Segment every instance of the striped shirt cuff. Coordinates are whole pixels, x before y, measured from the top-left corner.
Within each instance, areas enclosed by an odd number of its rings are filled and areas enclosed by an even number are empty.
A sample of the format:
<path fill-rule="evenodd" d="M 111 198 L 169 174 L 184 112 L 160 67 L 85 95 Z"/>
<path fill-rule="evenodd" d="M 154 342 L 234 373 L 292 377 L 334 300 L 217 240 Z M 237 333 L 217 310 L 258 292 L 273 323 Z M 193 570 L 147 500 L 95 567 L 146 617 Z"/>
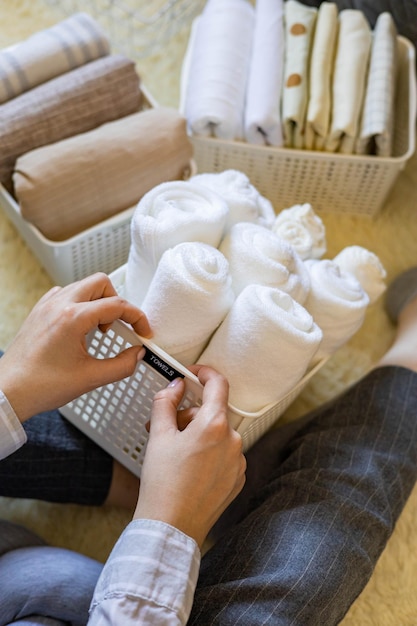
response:
<path fill-rule="evenodd" d="M 27 437 L 21 423 L 15 413 L 4 393 L 0 389 L 0 460 L 5 458 L 13 453 L 26 443 Z"/>

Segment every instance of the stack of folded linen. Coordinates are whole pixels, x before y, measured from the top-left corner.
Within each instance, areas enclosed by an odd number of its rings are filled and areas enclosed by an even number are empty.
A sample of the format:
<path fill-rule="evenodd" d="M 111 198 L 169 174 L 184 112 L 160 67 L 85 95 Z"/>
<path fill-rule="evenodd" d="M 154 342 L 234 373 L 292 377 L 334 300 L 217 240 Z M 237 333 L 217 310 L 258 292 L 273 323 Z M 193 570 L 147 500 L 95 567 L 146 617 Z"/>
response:
<path fill-rule="evenodd" d="M 335 2 L 321 2 L 319 9 L 305 5 L 297 0 L 257 0 L 254 7 L 248 0 L 208 0 L 203 13 L 197 18 L 183 63 L 181 108 L 187 119 L 189 131 L 193 134 L 281 147 L 353 154 L 372 154 L 389 157 L 392 153 L 397 65 L 397 32 L 392 15 L 386 12 L 379 15 L 373 33 L 362 11 L 349 9 L 339 11 Z"/>
<path fill-rule="evenodd" d="M 301 379 L 309 368 L 332 354 L 352 337 L 362 324 L 368 305 L 376 300 L 384 289 L 385 270 L 373 253 L 357 246 L 346 247 L 333 259 L 324 259 L 326 244 L 324 225 L 309 204 L 292 206 L 271 219 L 268 210 L 261 210 L 265 200 L 248 180 L 244 186 L 237 170 L 215 174 L 199 174 L 186 181 L 167 182 L 156 186 L 139 201 L 131 221 L 131 245 L 124 278 L 124 297 L 144 310 L 153 329 L 155 343 L 184 365 L 189 366 L 196 362 L 212 366 L 227 377 L 230 387 L 230 402 L 241 410 L 255 413 L 268 404 L 279 402 Z"/>
<path fill-rule="evenodd" d="M 53 241 L 62 241 L 136 204 L 141 196 L 161 181 L 179 179 L 189 174 L 192 148 L 186 132 L 185 120 L 176 110 L 159 107 L 150 110 L 134 61 L 120 54 L 113 54 L 107 37 L 95 20 L 85 13 L 76 14 L 0 52 L 0 183 L 18 200 L 22 217 L 31 223 L 47 238 Z"/>

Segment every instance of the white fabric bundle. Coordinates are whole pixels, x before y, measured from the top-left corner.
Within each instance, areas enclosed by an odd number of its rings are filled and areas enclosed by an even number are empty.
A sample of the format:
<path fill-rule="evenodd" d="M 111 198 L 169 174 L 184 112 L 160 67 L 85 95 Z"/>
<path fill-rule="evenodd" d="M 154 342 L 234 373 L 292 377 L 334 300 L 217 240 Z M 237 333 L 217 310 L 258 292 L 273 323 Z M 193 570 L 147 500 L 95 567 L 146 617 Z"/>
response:
<path fill-rule="evenodd" d="M 338 29 L 338 13 L 337 4 L 330 2 L 322 2 L 318 11 L 315 32 L 311 57 L 309 87 L 310 87 L 306 126 L 305 147 L 310 150 L 322 150 L 329 130 L 330 120 L 333 70 Z"/>
<path fill-rule="evenodd" d="M 284 17 L 283 0 L 257 0 L 255 11 L 255 24 L 251 59 L 247 89 L 244 122 L 245 138 L 250 143 L 264 145 L 283 146 L 283 136 L 280 109 L 284 59 Z"/>
<path fill-rule="evenodd" d="M 295 0 L 286 0 L 285 5 L 285 45 L 286 49 L 285 56 L 283 94 L 282 92 L 282 113 L 284 128 L 285 146 L 300 149 L 304 147 L 304 139 L 309 87 L 309 67 L 311 50 L 317 13 L 317 8 L 308 7 Z"/>
<path fill-rule="evenodd" d="M 165 250 L 185 241 L 201 241 L 217 248 L 223 235 L 228 212 L 227 204 L 220 196 L 207 188 L 189 181 L 173 181 L 157 185 L 140 200 L 133 215 L 131 225 L 131 243 L 126 270 L 125 297 L 131 302 L 140 307 L 160 259 Z"/>
<path fill-rule="evenodd" d="M 355 151 L 355 144 L 359 129 L 364 99 L 372 39 L 370 27 L 362 11 L 346 9 L 339 13 L 339 32 L 333 80 L 333 92 L 332 119 L 330 133 L 326 141 L 326 150 L 351 154 Z"/>
<path fill-rule="evenodd" d="M 193 134 L 208 136 L 213 135 L 219 138 L 231 140 L 243 138 L 243 124 L 244 106 L 254 27 L 254 8 L 245 0 L 208 0 L 204 10 L 195 23 L 183 67 L 184 113 Z"/>
<path fill-rule="evenodd" d="M 110 53 L 110 42 L 96 21 L 86 13 L 77 13 L 49 28 L 38 32 L 25 40 L 0 51 L 0 104 L 17 96 L 40 84 Z"/>
<path fill-rule="evenodd" d="M 319 349 L 315 356 L 315 362 L 332 354 L 352 337 L 362 325 L 369 302 L 369 298 L 359 282 L 350 272 L 343 272 L 334 261 L 327 260 L 306 260 L 305 264 L 310 274 L 310 290 L 306 301 L 304 305 L 321 329 L 323 333 L 323 338 Z"/>
<path fill-rule="evenodd" d="M 272 226 L 273 232 L 293 246 L 302 260 L 311 259 L 318 259 L 322 257 L 327 249 L 325 229 L 324 225 L 320 217 L 316 215 L 311 205 L 307 203 L 302 205 L 295 205 L 287 209 L 282 210 L 277 216 Z"/>
<path fill-rule="evenodd" d="M 369 73 L 365 98 L 364 111 L 360 136 L 356 145 L 356 153 L 363 154 L 374 152 L 379 156 L 388 157 L 392 155 L 392 142 L 394 119 L 394 108 L 397 73 L 397 32 L 394 21 L 390 13 L 381 13 L 378 18 L 374 30 Z"/>
<path fill-rule="evenodd" d="M 272 402 L 278 402 L 296 385 L 305 373 L 321 341 L 322 333 L 310 314 L 287 294 L 278 289 L 257 285 L 249 285 L 240 293 L 227 316 L 213 336 L 198 362 L 214 367 L 229 380 L 229 399 L 231 404 L 244 411 L 255 412 Z"/>
<path fill-rule="evenodd" d="M 217 173 L 208 173 L 198 174 L 191 178 L 191 182 L 194 182 L 204 186 L 221 195 L 228 205 L 229 211 L 225 226 L 225 232 L 228 232 L 234 224 L 241 221 L 250 222 L 255 222 L 265 226 L 271 226 L 275 218 L 274 210 L 270 201 L 262 195 L 250 182 L 248 177 L 242 172 L 235 170 L 227 170 Z"/>
<path fill-rule="evenodd" d="M 160 260 L 154 276 L 142 305 L 143 310 L 147 316 L 154 334 L 153 341 L 184 365 L 188 366 L 196 362 L 212 334 L 225 317 L 234 301 L 234 297 L 227 261 L 217 248 L 198 242 L 185 242 L 165 251 Z"/>
<path fill-rule="evenodd" d="M 303 262 L 293 247 L 273 233 L 270 229 L 251 223 L 242 222 L 234 225 L 229 234 L 225 237 L 220 246 L 220 250 L 229 262 L 229 269 L 232 279 L 232 284 L 236 297 L 249 284 L 258 284 L 278 288 L 292 296 L 292 298 L 301 304 L 305 301 L 309 290 L 309 274 Z"/>
<path fill-rule="evenodd" d="M 333 262 L 337 264 L 343 272 L 351 272 L 357 279 L 368 296 L 372 305 L 382 294 L 386 288 L 385 279 L 387 274 L 386 271 L 377 255 L 365 248 L 357 245 L 345 247 L 337 256 L 334 257 Z"/>

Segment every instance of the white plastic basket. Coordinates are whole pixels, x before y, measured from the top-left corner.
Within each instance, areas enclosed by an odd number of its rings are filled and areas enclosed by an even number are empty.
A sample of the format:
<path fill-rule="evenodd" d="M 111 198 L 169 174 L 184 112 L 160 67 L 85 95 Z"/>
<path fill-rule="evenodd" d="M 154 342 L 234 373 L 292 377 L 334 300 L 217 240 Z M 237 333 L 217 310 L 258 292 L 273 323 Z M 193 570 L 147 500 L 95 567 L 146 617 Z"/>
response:
<path fill-rule="evenodd" d="M 68 239 L 58 242 L 50 240 L 43 235 L 37 228 L 22 217 L 18 203 L 0 183 L 0 206 L 3 210 L 54 282 L 62 286 L 85 277 L 98 271 L 109 273 L 126 263 L 130 246 L 130 225 L 135 206 L 131 207 L 87 229 Z M 155 101 L 142 85 L 143 101 L 143 109 L 156 106 Z M 183 173 L 186 178 L 195 172 L 195 163 L 191 162 L 189 171 Z"/>
<path fill-rule="evenodd" d="M 80 397 L 60 409 L 65 417 L 110 454 L 139 477 L 144 456 L 148 435 L 146 424 L 150 418 L 153 397 L 160 388 L 167 385 L 175 376 L 185 377 L 187 390 L 182 406 L 199 405 L 201 398 L 201 386 L 196 377 L 178 362 L 151 342 L 140 338 L 122 322 L 116 322 L 105 335 L 98 330 L 88 336 L 89 352 L 97 358 L 110 358 L 125 348 L 141 343 L 145 345 L 147 351 L 144 359 L 138 365 L 133 375 L 121 381 L 104 386 Z M 229 404 L 228 416 L 231 424 L 242 436 L 244 451 L 250 447 L 275 423 L 285 410 L 295 399 L 311 378 L 326 363 L 324 358 L 303 377 L 300 381 L 281 401 L 267 405 L 261 410 L 255 413 L 245 412 Z M 123 296 L 125 268 L 124 265 L 110 275 L 113 284 L 119 293 Z"/>
<path fill-rule="evenodd" d="M 58 14 L 67 16 L 80 11 L 87 12 L 99 22 L 111 40 L 113 49 L 121 52 L 134 59 L 146 57 L 157 51 L 172 37 L 190 22 L 204 8 L 205 0 L 46 0 L 47 4 L 56 9 Z"/>
<path fill-rule="evenodd" d="M 276 211 L 306 202 L 311 204 L 316 212 L 334 212 L 374 216 L 382 206 L 399 173 L 415 150 L 416 91 L 415 48 L 406 38 L 399 37 L 399 68 L 397 88 L 393 157 L 359 156 L 251 145 L 247 143 L 195 136 L 191 136 L 197 168 L 201 172 L 218 172 L 229 168 L 244 171 L 254 186 L 273 203 Z"/>

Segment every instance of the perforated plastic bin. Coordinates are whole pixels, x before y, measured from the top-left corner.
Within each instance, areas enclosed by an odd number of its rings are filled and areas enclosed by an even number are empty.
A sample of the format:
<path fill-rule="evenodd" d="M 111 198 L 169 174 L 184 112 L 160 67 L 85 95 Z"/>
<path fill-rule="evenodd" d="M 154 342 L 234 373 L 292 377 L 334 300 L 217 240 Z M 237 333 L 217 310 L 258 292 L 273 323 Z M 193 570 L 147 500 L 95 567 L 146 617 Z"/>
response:
<path fill-rule="evenodd" d="M 146 425 L 150 418 L 153 398 L 156 392 L 178 376 L 184 376 L 186 383 L 186 393 L 181 407 L 200 405 L 202 388 L 197 378 L 177 361 L 153 343 L 139 338 L 131 329 L 121 322 L 117 322 L 104 334 L 97 330 L 88 336 L 89 352 L 97 358 L 108 358 L 114 356 L 128 346 L 144 343 L 146 350 L 145 357 L 138 365 L 133 375 L 121 381 L 104 386 L 80 397 L 60 409 L 65 417 L 110 454 L 134 473 L 140 475 L 148 437 Z M 325 359 L 307 373 L 293 389 L 278 403 L 270 404 L 256 413 L 245 412 L 229 404 L 228 416 L 232 426 L 242 435 L 244 451 L 253 445 L 277 420 L 302 390 L 310 379 L 324 365 Z M 123 295 L 125 265 L 109 275 L 119 294 Z"/>
<path fill-rule="evenodd" d="M 165 43 L 191 22 L 192 18 L 202 11 L 206 0 L 46 0 L 47 4 L 55 9 L 58 19 L 80 11 L 87 12 L 99 22 L 111 40 L 113 48 L 134 59 L 146 57 L 160 50 Z"/>
<path fill-rule="evenodd" d="M 58 242 L 49 240 L 37 228 L 22 217 L 18 203 L 0 183 L 0 206 L 54 282 L 61 285 L 65 285 L 98 271 L 109 273 L 116 269 L 127 261 L 130 245 L 130 225 L 135 205 L 93 226 L 66 240 Z M 142 88 L 144 99 L 144 109 L 156 106 L 155 102 L 144 86 Z M 189 170 L 183 173 L 185 178 L 196 172 L 195 162 L 191 161 Z"/>
<path fill-rule="evenodd" d="M 415 149 L 416 94 L 415 51 L 413 45 L 405 38 L 399 36 L 399 68 L 397 89 L 393 156 L 389 158 L 372 156 L 348 155 L 252 145 L 247 143 L 195 136 L 191 136 L 197 168 L 201 172 L 217 172 L 231 168 L 245 172 L 254 186 L 274 204 L 275 209 L 279 211 L 292 205 L 307 202 L 311 203 L 316 212 L 336 212 L 372 216 L 376 214 L 384 203 L 396 179 Z"/>

